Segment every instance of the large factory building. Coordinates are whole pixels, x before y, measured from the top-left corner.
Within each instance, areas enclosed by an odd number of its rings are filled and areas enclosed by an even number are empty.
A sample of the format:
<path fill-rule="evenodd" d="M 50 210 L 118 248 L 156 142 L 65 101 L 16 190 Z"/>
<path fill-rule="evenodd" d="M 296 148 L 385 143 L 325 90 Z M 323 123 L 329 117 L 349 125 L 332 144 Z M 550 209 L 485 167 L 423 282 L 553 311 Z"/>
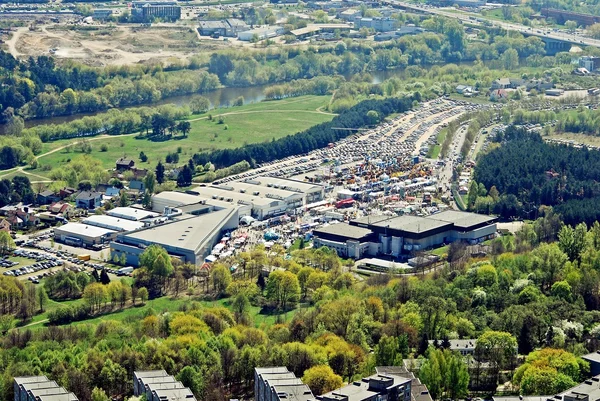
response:
<path fill-rule="evenodd" d="M 336 250 L 340 256 L 358 259 L 368 255 L 373 256 L 379 256 L 384 255 L 398 257 L 409 254 L 414 251 L 432 248 L 456 241 L 465 241 L 471 244 L 475 244 L 494 237 L 497 231 L 495 217 L 470 213 L 454 211 L 447 211 L 426 217 L 408 216 L 367 216 L 345 223 L 335 224 L 314 230 L 314 247 L 326 246 Z"/>

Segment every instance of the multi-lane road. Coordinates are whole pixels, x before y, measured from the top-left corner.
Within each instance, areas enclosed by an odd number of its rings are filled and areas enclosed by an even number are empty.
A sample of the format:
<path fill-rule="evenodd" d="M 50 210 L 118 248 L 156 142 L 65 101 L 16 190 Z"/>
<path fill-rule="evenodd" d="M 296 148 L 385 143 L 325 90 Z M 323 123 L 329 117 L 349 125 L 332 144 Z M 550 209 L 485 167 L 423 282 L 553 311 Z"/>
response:
<path fill-rule="evenodd" d="M 467 22 L 473 25 L 482 25 L 486 22 L 494 26 L 507 30 L 517 31 L 525 35 L 534 36 L 562 41 L 580 45 L 600 47 L 600 40 L 582 36 L 562 31 L 556 32 L 509 22 L 488 19 L 478 14 L 471 14 L 452 12 L 446 8 L 439 8 L 423 6 L 396 0 L 384 0 L 383 2 L 395 7 L 418 12 L 438 15 L 460 20 L 463 22 Z"/>

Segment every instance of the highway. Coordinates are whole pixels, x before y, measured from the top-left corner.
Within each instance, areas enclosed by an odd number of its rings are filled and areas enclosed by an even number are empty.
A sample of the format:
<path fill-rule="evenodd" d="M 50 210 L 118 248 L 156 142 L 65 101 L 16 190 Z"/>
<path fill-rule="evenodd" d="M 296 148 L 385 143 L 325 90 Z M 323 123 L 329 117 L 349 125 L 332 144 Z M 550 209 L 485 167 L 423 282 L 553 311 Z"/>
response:
<path fill-rule="evenodd" d="M 423 13 L 444 16 L 450 18 L 457 19 L 463 22 L 467 22 L 473 25 L 477 25 L 484 26 L 482 21 L 486 21 L 492 25 L 507 30 L 517 31 L 525 35 L 534 36 L 562 41 L 580 45 L 600 47 L 600 40 L 590 38 L 568 33 L 562 31 L 558 32 L 543 30 L 540 28 L 530 27 L 523 25 L 510 22 L 499 21 L 485 18 L 486 17 L 473 13 L 472 15 L 453 12 L 443 8 L 426 7 L 401 1 L 393 0 L 384 0 L 383 2 L 392 6 Z"/>

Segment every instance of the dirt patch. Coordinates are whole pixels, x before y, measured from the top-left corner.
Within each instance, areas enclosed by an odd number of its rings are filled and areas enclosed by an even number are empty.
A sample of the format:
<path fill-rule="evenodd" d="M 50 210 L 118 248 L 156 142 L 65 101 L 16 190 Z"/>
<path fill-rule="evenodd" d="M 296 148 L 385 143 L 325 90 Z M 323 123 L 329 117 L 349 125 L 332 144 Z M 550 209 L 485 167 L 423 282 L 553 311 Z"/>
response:
<path fill-rule="evenodd" d="M 47 25 L 39 27 L 34 31 L 22 28 L 9 44 L 9 50 L 16 56 L 23 57 L 45 55 L 52 55 L 59 59 L 77 59 L 86 64 L 94 66 L 131 64 L 164 60 L 171 58 L 182 60 L 202 51 L 210 51 L 225 47 L 227 44 L 214 41 L 201 41 L 193 26 L 166 24 L 149 27 L 131 26 L 79 26 Z"/>

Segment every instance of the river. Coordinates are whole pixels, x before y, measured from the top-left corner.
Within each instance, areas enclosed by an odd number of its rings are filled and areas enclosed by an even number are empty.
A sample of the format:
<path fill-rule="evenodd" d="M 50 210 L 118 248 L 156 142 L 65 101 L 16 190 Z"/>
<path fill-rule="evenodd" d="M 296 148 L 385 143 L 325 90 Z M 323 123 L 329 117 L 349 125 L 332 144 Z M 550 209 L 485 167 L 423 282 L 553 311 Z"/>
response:
<path fill-rule="evenodd" d="M 200 94 L 210 100 L 212 108 L 229 107 L 239 96 L 244 97 L 244 104 L 260 102 L 265 99 L 264 90 L 272 85 L 271 84 L 248 87 L 226 87 Z M 33 119 L 25 121 L 25 127 L 27 128 L 39 125 L 50 124 L 59 124 L 72 121 L 87 116 L 92 116 L 106 111 L 106 110 L 89 113 L 80 113 L 67 116 Z M 194 94 L 166 98 L 151 104 L 132 106 L 130 107 L 155 106 L 164 104 L 187 105 Z M 376 71 L 370 72 L 373 84 L 378 84 L 392 77 L 402 75 L 403 70 L 388 70 L 384 71 Z"/>

